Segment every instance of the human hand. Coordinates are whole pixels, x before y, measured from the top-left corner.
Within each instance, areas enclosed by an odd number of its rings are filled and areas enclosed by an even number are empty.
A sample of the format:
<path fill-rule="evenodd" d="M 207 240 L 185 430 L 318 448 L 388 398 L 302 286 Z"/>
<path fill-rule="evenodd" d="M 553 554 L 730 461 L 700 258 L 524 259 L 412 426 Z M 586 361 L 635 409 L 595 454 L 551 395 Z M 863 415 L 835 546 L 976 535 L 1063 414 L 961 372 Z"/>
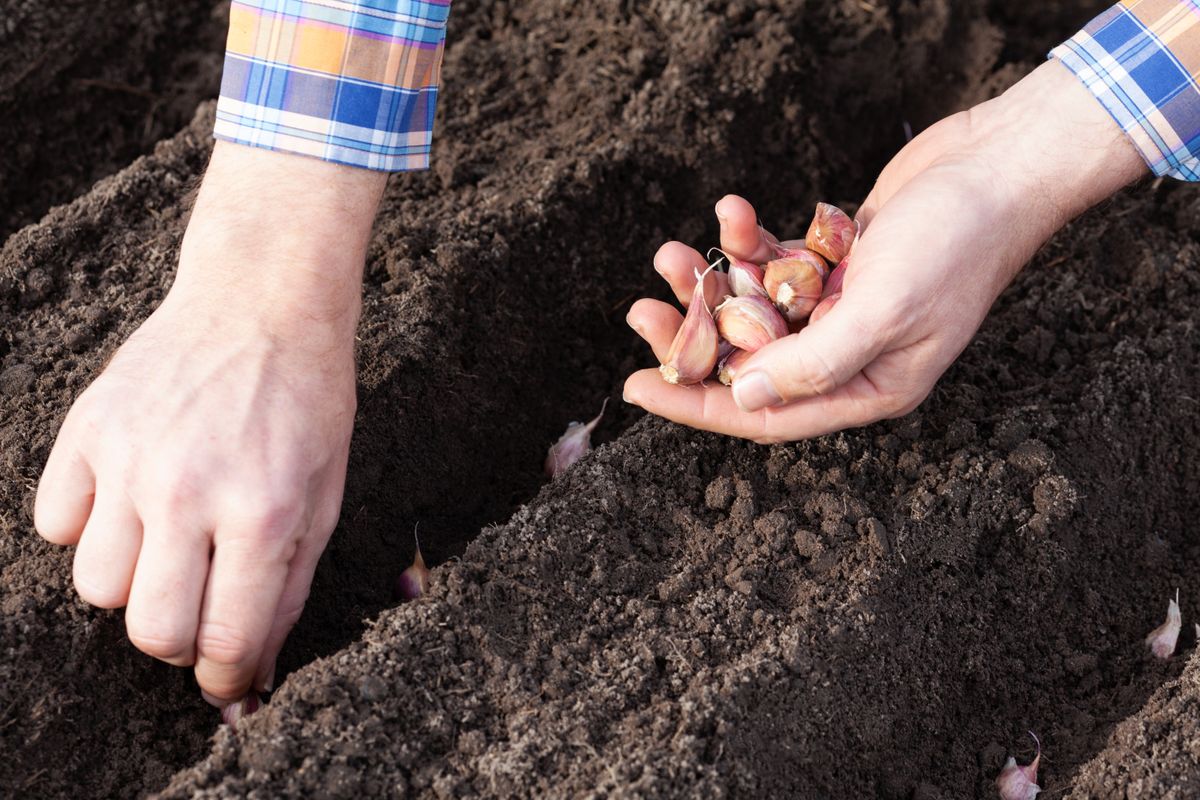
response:
<path fill-rule="evenodd" d="M 385 176 L 219 142 L 182 246 L 177 280 L 162 304 L 126 342 L 69 411 L 38 486 L 35 527 L 50 542 L 76 545 L 73 580 L 83 600 L 106 609 L 124 606 L 129 640 L 146 653 L 174 665 L 193 666 L 202 692 L 216 706 L 238 700 L 251 688 L 269 690 L 277 654 L 305 604 L 313 572 L 339 515 L 355 405 L 354 341 L 366 240 Z"/>
<path fill-rule="evenodd" d="M 915 408 L 972 338 L 996 298 L 1047 238 L 1066 222 L 1145 172 L 1146 165 L 1105 110 L 1065 67 L 1053 61 L 1042 65 L 1001 97 L 941 121 L 913 140 L 887 165 L 857 215 L 863 232 L 849 260 L 840 300 L 822 317 L 797 333 L 767 344 L 740 367 L 731 389 L 714 382 L 682 387 L 663 382 L 655 368 L 636 372 L 625 383 L 625 399 L 656 414 L 690 426 L 768 443 L 806 438 L 901 415 Z M 723 249 L 736 257 L 760 263 L 770 259 L 775 238 L 761 229 L 753 207 L 732 194 L 716 204 Z M 628 313 L 629 322 L 662 360 L 683 318 L 672 305 L 642 298 Z M 659 249 L 653 262 L 683 304 L 689 303 L 695 283 L 694 270 L 705 268 L 705 258 L 688 246 L 672 241 Z M 709 277 L 705 289 L 711 308 L 727 291 L 723 276 Z"/>

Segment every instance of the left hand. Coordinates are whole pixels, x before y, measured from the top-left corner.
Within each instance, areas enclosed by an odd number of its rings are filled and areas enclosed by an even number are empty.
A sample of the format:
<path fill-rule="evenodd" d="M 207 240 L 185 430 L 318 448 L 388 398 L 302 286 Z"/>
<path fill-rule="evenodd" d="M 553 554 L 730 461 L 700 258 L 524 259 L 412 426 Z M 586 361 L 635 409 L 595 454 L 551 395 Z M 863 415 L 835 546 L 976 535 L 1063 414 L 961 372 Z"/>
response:
<path fill-rule="evenodd" d="M 1001 97 L 941 121 L 906 146 L 885 169 L 857 215 L 863 231 L 845 274 L 841 299 L 819 321 L 762 348 L 742 366 L 731 390 L 714 380 L 691 386 L 668 385 L 654 369 L 638 371 L 625 382 L 625 399 L 656 414 L 690 426 L 767 443 L 807 438 L 908 413 L 923 401 L 941 375 L 968 344 L 996 298 L 1047 238 L 1068 221 L 1147 171 L 1144 161 L 1104 109 L 1067 69 L 1053 60 L 1040 67 Z M 723 250 L 759 264 L 771 259 L 773 237 L 761 230 L 751 204 L 731 194 L 716 204 Z M 643 298 L 628 313 L 628 322 L 663 359 L 683 318 L 673 306 Z M 658 250 L 654 263 L 684 305 L 691 299 L 695 269 L 704 270 L 706 260 L 690 247 L 671 241 Z M 727 293 L 723 274 L 705 279 L 710 309 Z"/>

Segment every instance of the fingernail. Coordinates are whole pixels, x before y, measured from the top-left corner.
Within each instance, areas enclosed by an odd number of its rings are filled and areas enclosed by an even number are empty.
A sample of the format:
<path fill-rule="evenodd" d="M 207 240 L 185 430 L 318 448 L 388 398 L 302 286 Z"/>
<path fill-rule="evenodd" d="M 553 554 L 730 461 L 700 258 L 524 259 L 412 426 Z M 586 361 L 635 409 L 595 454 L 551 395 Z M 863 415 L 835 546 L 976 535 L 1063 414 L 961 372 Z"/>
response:
<path fill-rule="evenodd" d="M 623 402 L 632 405 L 638 405 L 630 399 L 627 393 L 623 391 L 622 398 Z"/>
<path fill-rule="evenodd" d="M 639 334 L 643 333 L 642 327 L 635 323 L 633 319 L 631 314 L 627 314 L 626 318 L 626 322 L 629 327 Z"/>
<path fill-rule="evenodd" d="M 733 385 L 733 394 L 735 402 L 743 411 L 751 412 L 780 403 L 782 399 L 768 376 L 762 372 L 753 372 L 743 376 L 738 376 Z"/>
<path fill-rule="evenodd" d="M 652 263 L 655 271 L 661 275 L 664 274 L 663 269 L 658 262 L 656 258 Z"/>
<path fill-rule="evenodd" d="M 229 702 L 212 695 L 201 689 L 202 698 L 211 705 L 219 709 L 223 708 L 230 703 Z"/>
<path fill-rule="evenodd" d="M 716 217 L 717 217 L 720 229 L 725 230 L 727 220 L 723 215 L 716 211 Z"/>
<path fill-rule="evenodd" d="M 276 665 L 272 664 L 268 677 L 264 685 L 264 692 L 271 692 L 274 688 L 276 676 Z"/>

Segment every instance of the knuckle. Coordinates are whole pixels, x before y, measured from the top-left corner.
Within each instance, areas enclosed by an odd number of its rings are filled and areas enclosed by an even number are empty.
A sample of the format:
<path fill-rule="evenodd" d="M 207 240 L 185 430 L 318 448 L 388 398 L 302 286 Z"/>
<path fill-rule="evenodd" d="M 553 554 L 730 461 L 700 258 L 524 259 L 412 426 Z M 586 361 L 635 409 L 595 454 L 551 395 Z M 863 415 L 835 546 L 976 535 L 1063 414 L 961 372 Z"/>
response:
<path fill-rule="evenodd" d="M 188 632 L 156 620 L 148 620 L 138 616 L 126 615 L 126 631 L 130 640 L 138 650 L 157 659 L 170 663 L 180 664 L 186 662 L 190 663 L 190 654 L 192 650 L 192 641 Z"/>
<path fill-rule="evenodd" d="M 209 621 L 200 624 L 197 636 L 196 643 L 199 656 L 215 665 L 227 667 L 236 667 L 246 662 L 255 650 L 255 644 L 243 631 L 224 623 Z"/>
<path fill-rule="evenodd" d="M 807 357 L 804 366 L 804 376 L 811 394 L 819 396 L 831 393 L 839 387 L 836 375 L 827 361 L 819 354 L 814 352 Z"/>
<path fill-rule="evenodd" d="M 304 512 L 304 502 L 289 495 L 277 494 L 242 497 L 235 505 L 235 514 L 240 528 L 248 533 L 265 540 L 281 539 L 291 536 L 302 523 Z"/>

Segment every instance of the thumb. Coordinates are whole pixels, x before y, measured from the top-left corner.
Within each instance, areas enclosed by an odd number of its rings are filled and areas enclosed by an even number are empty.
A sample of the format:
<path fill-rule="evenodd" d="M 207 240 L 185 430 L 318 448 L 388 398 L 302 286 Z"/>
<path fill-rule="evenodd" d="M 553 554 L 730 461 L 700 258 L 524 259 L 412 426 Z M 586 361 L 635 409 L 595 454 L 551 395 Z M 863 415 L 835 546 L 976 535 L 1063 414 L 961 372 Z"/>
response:
<path fill-rule="evenodd" d="M 734 400 L 742 411 L 750 412 L 804 398 L 829 394 L 850 380 L 881 353 L 888 341 L 884 326 L 863 322 L 876 315 L 868 313 L 861 301 L 855 302 L 852 295 L 846 295 L 825 315 L 796 334 L 774 341 L 757 351 L 740 369 L 732 386 Z"/>

